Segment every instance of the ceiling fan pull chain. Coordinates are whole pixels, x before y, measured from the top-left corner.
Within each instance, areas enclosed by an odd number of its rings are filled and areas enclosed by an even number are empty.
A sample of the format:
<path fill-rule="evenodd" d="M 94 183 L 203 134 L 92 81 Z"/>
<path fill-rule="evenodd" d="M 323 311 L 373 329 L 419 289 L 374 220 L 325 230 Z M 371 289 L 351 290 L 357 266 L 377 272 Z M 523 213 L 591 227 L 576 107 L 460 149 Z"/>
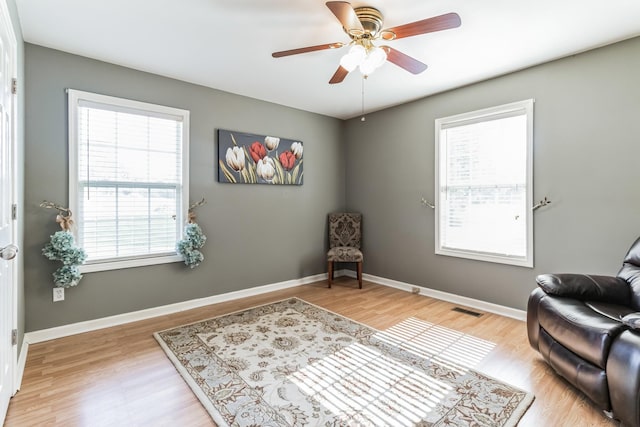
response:
<path fill-rule="evenodd" d="M 365 105 L 364 107 L 365 99 L 365 80 L 367 79 L 367 75 L 363 75 L 362 82 L 362 115 L 361 120 L 362 122 L 366 121 L 365 114 Z"/>

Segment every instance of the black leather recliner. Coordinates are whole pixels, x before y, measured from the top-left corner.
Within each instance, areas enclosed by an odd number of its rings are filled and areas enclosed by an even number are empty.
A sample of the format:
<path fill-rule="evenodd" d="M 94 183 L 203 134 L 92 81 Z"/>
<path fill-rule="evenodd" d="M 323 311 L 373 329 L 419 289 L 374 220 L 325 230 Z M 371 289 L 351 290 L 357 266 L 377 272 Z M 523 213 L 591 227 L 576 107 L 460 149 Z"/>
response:
<path fill-rule="evenodd" d="M 640 315 L 640 237 L 630 248 L 616 277 L 572 274 L 544 274 L 535 278 L 538 286 L 530 295 L 527 310 L 527 327 L 529 342 L 555 371 L 590 398 L 600 408 L 626 426 L 640 426 L 640 329 L 635 331 Z"/>

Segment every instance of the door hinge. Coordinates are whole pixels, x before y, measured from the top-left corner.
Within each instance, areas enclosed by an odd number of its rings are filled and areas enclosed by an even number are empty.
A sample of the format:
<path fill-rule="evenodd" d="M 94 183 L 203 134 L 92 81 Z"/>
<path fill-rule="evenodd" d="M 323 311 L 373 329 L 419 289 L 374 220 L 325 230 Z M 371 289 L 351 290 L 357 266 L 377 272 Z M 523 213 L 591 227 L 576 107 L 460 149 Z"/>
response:
<path fill-rule="evenodd" d="M 18 336 L 18 332 L 17 329 L 13 329 L 11 332 L 12 345 L 14 346 L 17 345 Z"/>
<path fill-rule="evenodd" d="M 12 204 L 11 213 L 12 220 L 16 220 L 17 218 L 17 206 L 16 204 Z"/>
<path fill-rule="evenodd" d="M 12 78 L 11 89 L 12 94 L 17 94 L 17 83 L 18 83 L 16 78 Z"/>

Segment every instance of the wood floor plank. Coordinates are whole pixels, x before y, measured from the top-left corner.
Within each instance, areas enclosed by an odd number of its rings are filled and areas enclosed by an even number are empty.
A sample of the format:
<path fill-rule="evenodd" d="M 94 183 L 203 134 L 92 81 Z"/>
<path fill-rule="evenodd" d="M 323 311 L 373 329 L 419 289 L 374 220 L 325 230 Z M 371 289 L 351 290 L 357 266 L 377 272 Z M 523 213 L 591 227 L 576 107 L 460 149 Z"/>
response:
<path fill-rule="evenodd" d="M 448 339 L 463 337 L 468 342 L 466 351 L 452 351 L 452 355 L 474 365 L 475 370 L 534 393 L 536 399 L 519 424 L 523 427 L 554 426 L 575 426 L 610 427 L 618 425 L 592 406 L 587 399 L 555 374 L 552 370 L 528 344 L 525 323 L 490 313 L 477 317 L 452 311 L 453 304 L 365 282 L 362 290 L 358 289 L 356 279 L 338 278 L 330 290 L 322 282 L 208 306 L 101 330 L 31 345 L 29 351 L 21 389 L 11 400 L 4 427 L 47 426 L 82 427 L 110 426 L 216 426 L 151 335 L 155 332 L 294 296 L 381 330 L 385 330 L 401 323 L 422 326 L 435 323 L 440 329 L 432 331 Z"/>

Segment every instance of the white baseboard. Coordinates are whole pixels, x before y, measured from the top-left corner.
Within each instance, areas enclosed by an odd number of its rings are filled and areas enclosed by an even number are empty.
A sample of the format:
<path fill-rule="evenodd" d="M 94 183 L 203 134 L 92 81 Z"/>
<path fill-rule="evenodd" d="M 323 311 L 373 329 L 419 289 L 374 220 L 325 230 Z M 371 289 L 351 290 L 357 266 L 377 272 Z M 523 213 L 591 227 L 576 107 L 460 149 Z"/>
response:
<path fill-rule="evenodd" d="M 415 288 L 419 288 L 419 294 L 437 299 L 496 314 L 522 321 L 526 321 L 526 311 L 512 308 L 475 299 L 462 296 L 441 291 L 376 276 L 368 274 L 363 274 L 363 279 L 378 284 L 410 292 Z M 343 270 L 343 275 L 353 278 L 357 277 L 356 272 L 351 270 Z"/>
<path fill-rule="evenodd" d="M 42 342 L 54 339 L 124 324 L 183 311 L 204 306 L 262 294 L 275 291 L 312 283 L 327 279 L 327 274 L 325 273 L 299 279 L 270 284 L 203 298 L 122 314 L 41 330 L 26 333 L 23 341 L 29 344 Z M 337 272 L 336 276 L 344 273 Z"/>
<path fill-rule="evenodd" d="M 26 348 L 31 344 L 110 327 L 178 312 L 213 304 L 224 302 L 312 283 L 327 279 L 327 273 L 316 275 L 227 293 L 128 313 L 36 331 L 25 333 L 23 347 L 20 356 L 23 369 L 26 361 Z M 526 311 L 519 310 L 483 301 L 445 292 L 367 274 L 363 274 L 364 279 L 371 282 L 409 292 L 414 288 L 419 288 L 420 294 L 453 303 L 493 313 L 523 321 L 526 320 Z M 340 270 L 335 272 L 335 277 L 346 276 L 356 278 L 356 273 L 351 270 Z"/>

